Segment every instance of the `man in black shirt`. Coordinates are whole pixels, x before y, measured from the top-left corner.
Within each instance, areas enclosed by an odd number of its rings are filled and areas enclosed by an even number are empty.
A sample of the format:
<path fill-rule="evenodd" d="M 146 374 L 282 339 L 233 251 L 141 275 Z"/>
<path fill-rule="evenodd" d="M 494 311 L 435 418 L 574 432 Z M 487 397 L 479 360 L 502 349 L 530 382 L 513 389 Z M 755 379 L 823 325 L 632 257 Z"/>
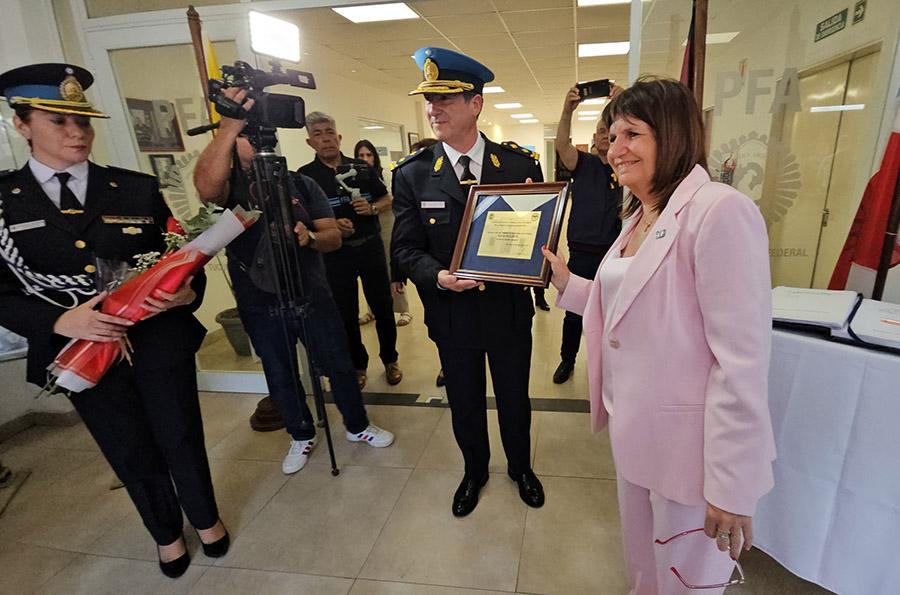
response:
<path fill-rule="evenodd" d="M 384 365 L 387 382 L 393 386 L 402 380 L 402 373 L 397 362 L 396 340 L 397 334 L 393 311 L 390 280 L 383 242 L 379 232 L 378 213 L 390 208 L 392 199 L 384 184 L 366 162 L 344 156 L 340 149 L 341 135 L 337 134 L 335 119 L 321 112 L 312 112 L 306 115 L 307 142 L 316 152 L 316 157 L 297 171 L 315 180 L 325 193 L 334 212 L 343 240 L 342 247 L 325 255 L 327 277 L 343 320 L 360 389 L 364 388 L 369 355 L 362 341 L 359 325 L 358 279 L 362 280 L 364 295 L 375 317 L 380 349 L 379 357 Z"/>
<path fill-rule="evenodd" d="M 285 474 L 295 473 L 305 465 L 315 444 L 315 429 L 302 385 L 295 391 L 294 347 L 298 338 L 309 342 L 304 346 L 329 378 L 335 402 L 343 418 L 347 441 L 365 443 L 374 447 L 387 447 L 394 441 L 393 434 L 369 422 L 355 374 L 342 324 L 326 280 L 321 254 L 337 249 L 341 244 L 341 234 L 324 194 L 311 178 L 297 174 L 289 181 L 293 212 L 297 220 L 294 230 L 300 247 L 299 254 L 302 288 L 310 303 L 305 339 L 300 331 L 298 319 L 288 321 L 287 330 L 273 310 L 278 303 L 263 225 L 258 222 L 227 247 L 228 267 L 241 320 L 262 363 L 271 397 L 283 419 L 292 442 L 281 467 Z M 250 208 L 250 189 L 249 170 L 254 151 L 248 140 L 240 135 L 246 122 L 222 117 L 219 132 L 201 154 L 194 171 L 194 182 L 201 200 L 229 207 L 237 205 Z M 245 102 L 246 92 L 233 87 L 225 91 L 225 95 L 250 109 L 253 100 Z"/>
<path fill-rule="evenodd" d="M 598 151 L 597 155 L 577 151 L 570 138 L 572 114 L 581 100 L 578 88 L 573 86 L 567 94 L 556 134 L 555 147 L 561 164 L 573 174 L 572 204 L 569 217 L 567 235 L 569 254 L 568 267 L 576 274 L 585 278 L 593 279 L 605 254 L 618 235 L 621 228 L 619 213 L 623 192 L 606 158 L 609 145 L 608 132 L 600 117 L 592 140 Z M 566 311 L 563 326 L 561 352 L 561 361 L 553 376 L 554 383 L 560 384 L 568 380 L 573 370 L 582 335 L 582 316 Z M 622 90 L 615 85 L 612 90 L 613 96 Z"/>

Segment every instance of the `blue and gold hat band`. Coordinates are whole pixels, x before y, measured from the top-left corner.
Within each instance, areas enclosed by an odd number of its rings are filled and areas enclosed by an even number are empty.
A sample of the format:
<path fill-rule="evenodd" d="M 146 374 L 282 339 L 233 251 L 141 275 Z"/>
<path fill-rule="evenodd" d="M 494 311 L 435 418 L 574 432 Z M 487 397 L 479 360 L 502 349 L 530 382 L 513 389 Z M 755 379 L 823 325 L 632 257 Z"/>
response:
<path fill-rule="evenodd" d="M 431 47 L 423 47 L 416 51 L 413 57 L 417 65 L 421 69 L 424 80 L 408 95 L 425 94 L 451 94 L 472 91 L 476 93 L 481 93 L 485 83 L 494 80 L 494 74 L 481 63 L 461 53 L 443 48 Z"/>
<path fill-rule="evenodd" d="M 94 108 L 84 95 L 84 90 L 92 84 L 93 76 L 85 69 L 75 65 L 56 63 L 46 63 L 23 66 L 0 74 L 0 96 L 4 97 L 11 106 L 27 106 L 35 109 L 57 113 L 79 115 L 90 117 L 107 118 L 108 116 Z"/>

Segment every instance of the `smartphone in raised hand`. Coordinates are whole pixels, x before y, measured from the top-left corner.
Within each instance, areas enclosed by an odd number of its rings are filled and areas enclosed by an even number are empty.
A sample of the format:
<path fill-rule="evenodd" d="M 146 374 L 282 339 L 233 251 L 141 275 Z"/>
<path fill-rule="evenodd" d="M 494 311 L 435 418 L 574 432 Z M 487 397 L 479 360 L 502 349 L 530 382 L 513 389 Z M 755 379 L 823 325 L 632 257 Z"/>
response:
<path fill-rule="evenodd" d="M 580 96 L 582 100 L 600 97 L 609 97 L 611 90 L 610 79 L 599 79 L 599 80 L 584 82 L 576 85 L 579 91 Z"/>

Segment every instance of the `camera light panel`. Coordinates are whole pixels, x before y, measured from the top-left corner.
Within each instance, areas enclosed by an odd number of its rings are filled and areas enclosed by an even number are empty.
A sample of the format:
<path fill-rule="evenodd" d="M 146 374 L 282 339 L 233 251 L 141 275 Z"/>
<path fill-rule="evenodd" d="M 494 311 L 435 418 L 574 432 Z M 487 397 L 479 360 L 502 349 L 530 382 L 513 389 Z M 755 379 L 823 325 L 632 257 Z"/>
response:
<path fill-rule="evenodd" d="M 301 58 L 300 45 L 300 30 L 296 24 L 255 11 L 250 11 L 249 16 L 252 50 L 256 53 L 295 63 L 299 62 Z"/>

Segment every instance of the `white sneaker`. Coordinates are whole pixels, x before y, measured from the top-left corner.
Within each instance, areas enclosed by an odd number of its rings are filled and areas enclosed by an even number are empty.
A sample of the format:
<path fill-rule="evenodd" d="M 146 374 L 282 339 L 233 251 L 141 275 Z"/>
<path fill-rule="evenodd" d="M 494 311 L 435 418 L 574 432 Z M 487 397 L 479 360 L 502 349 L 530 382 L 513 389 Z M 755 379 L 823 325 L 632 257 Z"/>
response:
<path fill-rule="evenodd" d="M 307 462 L 310 454 L 316 444 L 315 438 L 307 440 L 291 440 L 290 448 L 283 461 L 282 470 L 284 474 L 292 474 L 297 472 L 303 468 Z"/>
<path fill-rule="evenodd" d="M 390 432 L 370 423 L 364 431 L 356 434 L 346 432 L 346 437 L 349 442 L 365 442 L 369 445 L 376 448 L 381 448 L 389 446 L 394 442 L 394 435 Z"/>

